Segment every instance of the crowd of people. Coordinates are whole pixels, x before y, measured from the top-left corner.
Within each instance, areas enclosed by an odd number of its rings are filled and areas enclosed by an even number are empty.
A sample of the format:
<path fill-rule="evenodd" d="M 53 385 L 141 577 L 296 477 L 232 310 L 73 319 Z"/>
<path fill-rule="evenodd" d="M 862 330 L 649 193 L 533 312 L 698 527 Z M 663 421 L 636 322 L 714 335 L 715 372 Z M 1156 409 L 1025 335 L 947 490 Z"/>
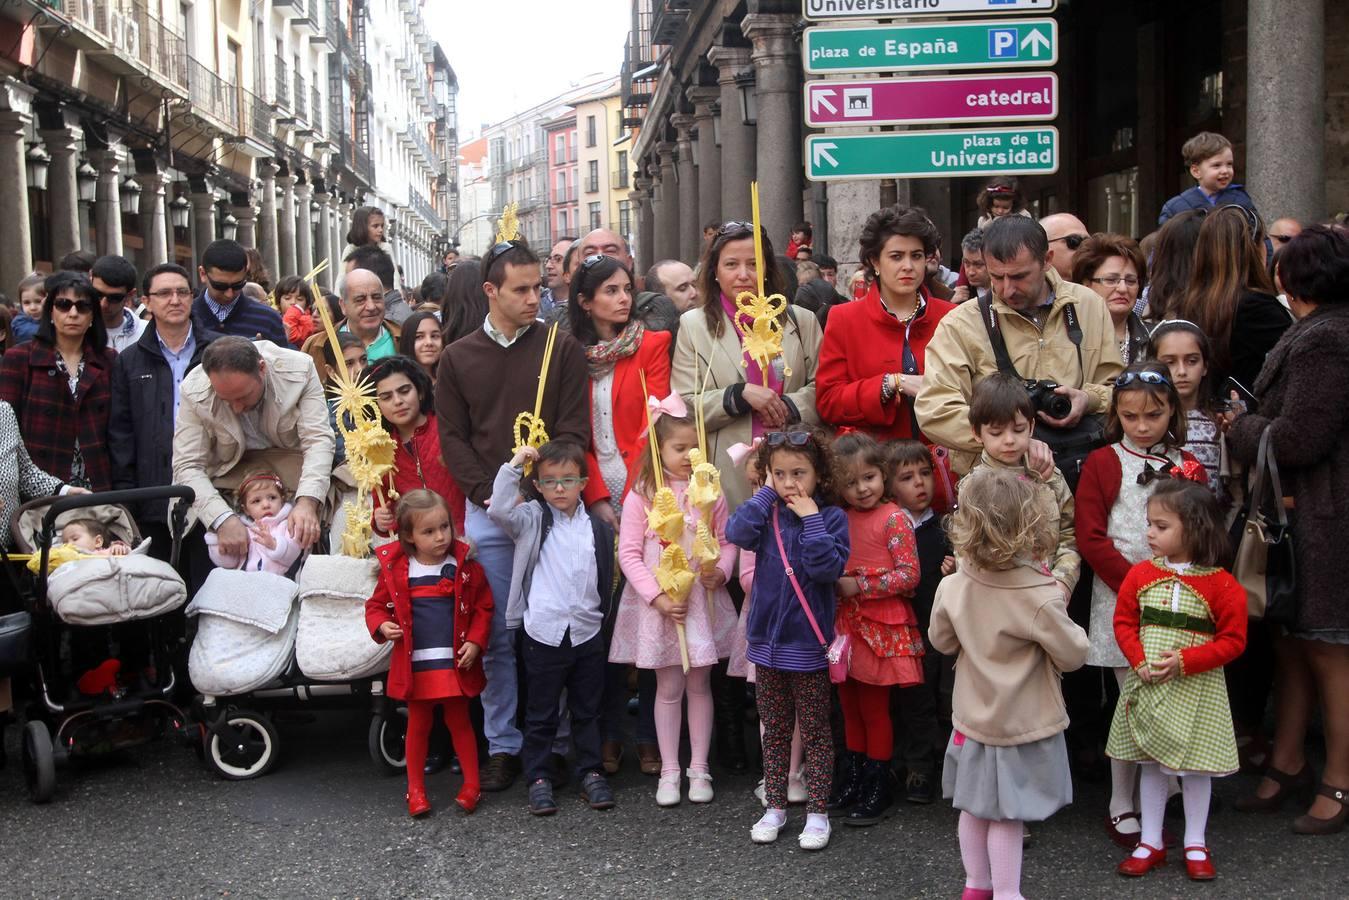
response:
<path fill-rule="evenodd" d="M 452 758 L 433 723 L 441 706 L 464 783 L 455 800 L 466 812 L 524 775 L 531 814 L 556 813 L 555 788 L 573 777 L 593 809 L 616 804 L 609 780 L 633 749 L 660 806 L 713 801 L 712 756 L 729 773 L 749 768 L 745 707 L 752 695 L 762 726 L 762 813 L 751 840 L 775 841 L 792 804 L 805 804 L 802 848 L 827 847 L 833 821 L 871 826 L 905 802 L 954 802 L 968 898 L 1018 896 L 1023 832 L 1072 800 L 1074 778 L 1109 780 L 1104 835 L 1126 851 L 1119 873 L 1137 877 L 1166 862 L 1162 809 L 1178 794 L 1186 817 L 1181 859 L 1192 879 L 1215 877 L 1206 832 L 1211 778 L 1241 771 L 1261 776 L 1237 809 L 1272 812 L 1291 798 L 1307 805 L 1291 826 L 1304 835 L 1340 831 L 1349 811 L 1349 610 L 1333 580 L 1349 508 L 1349 427 L 1338 391 L 1349 382 L 1349 230 L 1263 218 L 1233 177 L 1231 144 L 1205 133 L 1184 146 L 1196 186 L 1165 205 L 1157 230 L 1143 238 L 1096 232 L 1067 211 L 1033 219 L 1012 177 L 991 181 L 948 269 L 941 234 L 921 208 L 895 206 L 872 213 L 862 232 L 856 276 L 840 286 L 838 262 L 814 249 L 809 222 L 793 227 L 784 257 L 751 222 L 709 222 L 700 260 L 661 260 L 639 275 L 623 237 L 605 229 L 559 240 L 542 255 L 516 239 L 446 264 L 415 288 L 399 282 L 377 208 L 357 210 L 331 307 L 338 347 L 321 326 L 309 284 L 290 273 L 273 283 L 249 249 L 224 239 L 205 246 L 195 274 L 168 262 L 138 274 L 126 259 L 79 254 L 18 285 L 0 370 L 0 498 L 7 511 L 33 496 L 181 483 L 197 492 L 184 570 L 192 586 L 214 565 L 283 571 L 321 540 L 332 472 L 345 456 L 325 387 L 339 364 L 368 384 L 397 450 L 392 495 L 373 514 L 381 583 L 366 609 L 373 639 L 394 642 L 388 691 L 408 704 L 408 810 L 429 812 L 425 778 Z M 1274 622 L 1250 613 L 1245 587 L 1230 572 L 1262 439 L 1282 472 L 1297 567 L 1295 610 Z M 736 298 L 761 291 L 790 298 L 776 322 L 781 348 L 767 361 L 747 344 L 755 324 Z M 292 454 L 289 472 L 242 478 L 242 461 L 258 450 Z M 673 547 L 703 560 L 691 582 L 675 585 L 663 564 Z M 536 399 L 548 442 L 520 442 L 515 419 Z M 163 504 L 135 510 L 160 553 L 168 537 Z M 1307 735 L 1319 711 L 1325 764 L 1318 778 L 1306 757 Z M 469 700 L 480 704 L 487 761 L 480 769 Z M 708 501 L 694 468 L 714 465 L 720 496 Z M 237 505 L 221 493 L 233 473 Z"/>

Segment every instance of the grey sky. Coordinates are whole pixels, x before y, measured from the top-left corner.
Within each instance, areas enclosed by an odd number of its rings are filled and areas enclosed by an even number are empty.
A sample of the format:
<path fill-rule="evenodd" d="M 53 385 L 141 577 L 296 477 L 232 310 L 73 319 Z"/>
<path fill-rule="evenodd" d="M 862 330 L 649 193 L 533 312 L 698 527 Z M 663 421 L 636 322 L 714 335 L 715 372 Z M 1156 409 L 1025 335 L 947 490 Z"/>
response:
<path fill-rule="evenodd" d="M 422 10 L 432 38 L 440 44 L 459 79 L 458 115 L 460 143 L 479 135 L 482 125 L 496 122 L 543 101 L 592 76 L 618 74 L 631 21 L 632 0 L 426 0 Z"/>

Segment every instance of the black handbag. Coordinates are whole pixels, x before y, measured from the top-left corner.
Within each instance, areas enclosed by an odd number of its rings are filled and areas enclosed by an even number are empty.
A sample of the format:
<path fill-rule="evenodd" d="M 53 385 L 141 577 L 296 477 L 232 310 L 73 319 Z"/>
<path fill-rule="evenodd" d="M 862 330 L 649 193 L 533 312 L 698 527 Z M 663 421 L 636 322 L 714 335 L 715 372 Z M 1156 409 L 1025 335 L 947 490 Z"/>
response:
<path fill-rule="evenodd" d="M 1261 436 L 1251 487 L 1234 527 L 1235 557 L 1231 572 L 1247 591 L 1249 619 L 1291 626 L 1297 618 L 1298 602 L 1296 567 L 1292 528 L 1284 502 L 1282 486 L 1276 459 L 1270 447 L 1271 434 L 1268 425 Z"/>
<path fill-rule="evenodd" d="M 32 625 L 30 613 L 24 611 L 0 615 L 0 676 L 6 676 L 27 666 L 30 660 L 30 637 Z"/>

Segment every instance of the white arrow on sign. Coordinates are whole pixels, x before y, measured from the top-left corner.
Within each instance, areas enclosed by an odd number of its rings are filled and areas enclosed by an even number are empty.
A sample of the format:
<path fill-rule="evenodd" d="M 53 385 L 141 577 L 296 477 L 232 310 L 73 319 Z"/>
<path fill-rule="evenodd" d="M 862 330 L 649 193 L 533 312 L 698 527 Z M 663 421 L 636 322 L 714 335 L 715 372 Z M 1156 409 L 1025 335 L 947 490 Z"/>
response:
<path fill-rule="evenodd" d="M 817 90 L 812 93 L 811 103 L 813 115 L 819 115 L 821 106 L 825 108 L 832 114 L 837 114 L 837 109 L 831 101 L 835 94 L 834 90 Z"/>
<path fill-rule="evenodd" d="M 1033 29 L 1020 41 L 1020 49 L 1025 50 L 1029 48 L 1030 55 L 1038 58 L 1042 47 L 1047 51 L 1051 45 L 1050 40 L 1041 32 L 1037 29 Z"/>
<path fill-rule="evenodd" d="M 833 142 L 819 142 L 812 145 L 813 165 L 818 168 L 822 165 L 822 160 L 827 162 L 833 167 L 838 167 L 838 161 L 827 151 L 838 149 L 838 145 Z"/>

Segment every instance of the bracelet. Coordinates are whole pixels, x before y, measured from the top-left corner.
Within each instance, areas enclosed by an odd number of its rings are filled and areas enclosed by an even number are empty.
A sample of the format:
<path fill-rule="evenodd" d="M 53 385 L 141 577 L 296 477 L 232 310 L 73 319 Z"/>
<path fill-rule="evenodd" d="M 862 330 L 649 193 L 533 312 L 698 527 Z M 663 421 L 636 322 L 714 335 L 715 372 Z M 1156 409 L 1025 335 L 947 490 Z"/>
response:
<path fill-rule="evenodd" d="M 883 378 L 881 386 L 881 399 L 882 405 L 888 404 L 895 397 L 895 390 L 892 383 L 893 374 L 886 374 Z"/>

